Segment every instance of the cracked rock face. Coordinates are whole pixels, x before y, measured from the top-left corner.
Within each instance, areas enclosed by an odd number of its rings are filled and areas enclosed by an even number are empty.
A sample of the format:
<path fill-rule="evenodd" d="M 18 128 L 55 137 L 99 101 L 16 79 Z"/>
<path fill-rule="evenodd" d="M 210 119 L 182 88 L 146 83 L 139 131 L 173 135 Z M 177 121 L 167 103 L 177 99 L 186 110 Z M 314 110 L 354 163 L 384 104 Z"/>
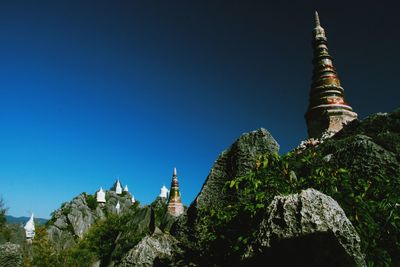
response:
<path fill-rule="evenodd" d="M 118 201 L 120 202 L 121 212 L 128 210 L 130 206 L 132 206 L 131 198 L 130 194 L 122 195 L 118 195 L 112 191 L 106 191 L 106 197 L 107 201 L 104 206 L 96 205 L 96 207 L 90 206 L 88 202 L 88 196 L 85 192 L 79 195 L 69 202 L 64 204 L 61 208 L 55 211 L 51 219 L 53 222 L 48 227 L 47 232 L 50 240 L 55 246 L 58 251 L 70 247 L 76 243 L 76 239 L 81 238 L 97 220 L 106 218 L 106 213 L 115 213 L 115 207 Z"/>
<path fill-rule="evenodd" d="M 279 149 L 279 145 L 267 130 L 261 128 L 254 131 L 242 134 L 232 145 L 221 153 L 215 162 L 200 192 L 196 198 L 192 203 L 186 213 L 179 218 L 171 228 L 171 233 L 181 242 L 185 243 L 190 247 L 200 238 L 205 235 L 204 228 L 198 226 L 199 215 L 198 211 L 202 209 L 218 209 L 228 205 L 236 205 L 244 200 L 241 195 L 232 192 L 228 194 L 223 190 L 226 182 L 238 177 L 246 174 L 255 168 L 256 162 L 259 156 L 264 155 L 278 153 Z"/>
<path fill-rule="evenodd" d="M 148 267 L 154 266 L 155 259 L 159 259 L 172 258 L 173 254 L 177 249 L 177 242 L 175 238 L 168 234 L 164 234 L 160 232 L 157 232 L 152 235 L 144 237 L 136 246 L 129 251 L 123 259 L 119 266 L 123 267 L 134 266 L 150 266 Z"/>
<path fill-rule="evenodd" d="M 23 260 L 22 251 L 20 245 L 10 243 L 0 244 L 0 266 L 5 267 L 15 267 L 22 266 L 23 264 Z"/>
<path fill-rule="evenodd" d="M 365 266 L 364 256 L 361 252 L 360 245 L 360 239 L 354 228 L 337 202 L 330 197 L 314 189 L 307 189 L 298 194 L 294 194 L 286 196 L 276 196 L 267 209 L 267 215 L 260 225 L 256 241 L 253 245 L 262 248 L 258 251 L 253 251 L 254 256 L 251 263 L 255 266 L 259 266 L 262 261 L 267 261 L 273 266 Z"/>
<path fill-rule="evenodd" d="M 227 149 L 221 153 L 215 162 L 200 192 L 195 200 L 191 205 L 190 209 L 208 208 L 212 207 L 216 208 L 224 206 L 228 203 L 233 204 L 237 202 L 237 196 L 232 196 L 222 192 L 222 190 L 228 180 L 232 180 L 233 178 L 247 174 L 250 170 L 254 169 L 256 160 L 259 155 L 267 154 L 278 153 L 279 149 L 279 145 L 269 132 L 262 128 L 242 135 Z"/>

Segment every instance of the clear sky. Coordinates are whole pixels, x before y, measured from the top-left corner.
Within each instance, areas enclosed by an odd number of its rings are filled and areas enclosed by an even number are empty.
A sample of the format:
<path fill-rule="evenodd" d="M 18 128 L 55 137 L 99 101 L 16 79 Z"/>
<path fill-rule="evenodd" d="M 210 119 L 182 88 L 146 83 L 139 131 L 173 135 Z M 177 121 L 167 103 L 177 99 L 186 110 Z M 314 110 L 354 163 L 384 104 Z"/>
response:
<path fill-rule="evenodd" d="M 393 2 L 385 1 L 385 5 L 372 1 L 296 1 L 272 5 L 275 1 L 26 1 L 13 0 L 0 2 L 0 193 L 9 208 L 9 215 L 28 216 L 32 210 L 37 216 L 47 218 L 52 211 L 81 192 L 93 193 L 101 186 L 108 189 L 118 176 L 142 203 L 149 203 L 158 195 L 162 184 L 169 186 L 173 167 L 177 167 L 184 204 L 188 205 L 196 197 L 217 155 L 243 133 L 263 127 L 269 130 L 281 146 L 281 153 L 289 151 L 306 137 L 304 114 L 307 108 L 312 66 L 311 36 L 314 10 L 319 10 L 322 25 L 326 30 L 331 54 L 345 90 L 348 101 L 361 118 L 376 112 L 390 111 L 399 106 L 398 70 L 400 39 L 398 11 Z"/>

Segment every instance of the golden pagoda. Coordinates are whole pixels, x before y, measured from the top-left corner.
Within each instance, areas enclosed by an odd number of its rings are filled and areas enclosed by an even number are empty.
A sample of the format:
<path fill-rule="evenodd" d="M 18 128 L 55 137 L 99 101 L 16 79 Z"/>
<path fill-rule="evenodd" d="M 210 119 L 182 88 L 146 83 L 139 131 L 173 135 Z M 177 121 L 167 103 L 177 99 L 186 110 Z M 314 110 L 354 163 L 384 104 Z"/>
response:
<path fill-rule="evenodd" d="M 168 213 L 174 216 L 178 216 L 182 214 L 184 211 L 183 205 L 181 201 L 181 198 L 179 189 L 179 185 L 177 177 L 177 173 L 176 168 L 174 168 L 170 191 L 169 195 L 168 206 Z"/>
<path fill-rule="evenodd" d="M 333 58 L 328 54 L 327 40 L 324 29 L 321 27 L 319 17 L 317 12 L 315 12 L 315 27 L 313 33 L 313 41 L 312 43 L 314 52 L 313 67 L 314 65 L 311 89 L 309 96 L 309 106 L 305 116 L 308 129 L 308 134 L 310 138 L 319 138 L 325 133 L 335 133 L 341 130 L 345 124 L 357 118 L 357 114 L 353 111 L 351 106 L 345 101 L 344 90 L 340 83 L 335 67 L 333 65 Z"/>

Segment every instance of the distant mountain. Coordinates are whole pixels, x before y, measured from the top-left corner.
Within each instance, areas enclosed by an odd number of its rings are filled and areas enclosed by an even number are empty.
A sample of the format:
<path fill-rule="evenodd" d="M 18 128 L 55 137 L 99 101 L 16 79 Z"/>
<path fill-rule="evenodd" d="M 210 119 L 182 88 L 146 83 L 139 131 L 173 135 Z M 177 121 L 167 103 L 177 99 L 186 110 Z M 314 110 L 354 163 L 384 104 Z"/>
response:
<path fill-rule="evenodd" d="M 12 224 L 18 224 L 23 223 L 23 224 L 27 222 L 28 221 L 30 217 L 15 217 L 10 215 L 6 215 L 6 219 L 7 223 Z M 35 218 L 35 223 L 41 225 L 45 224 L 48 220 L 43 218 Z"/>

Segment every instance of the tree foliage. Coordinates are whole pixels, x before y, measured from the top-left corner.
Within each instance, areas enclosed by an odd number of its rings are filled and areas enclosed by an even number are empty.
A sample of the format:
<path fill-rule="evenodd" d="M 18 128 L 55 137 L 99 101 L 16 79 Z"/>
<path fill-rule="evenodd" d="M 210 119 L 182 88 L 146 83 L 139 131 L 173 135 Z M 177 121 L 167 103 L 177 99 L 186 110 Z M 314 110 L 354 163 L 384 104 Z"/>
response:
<path fill-rule="evenodd" d="M 1 197 L 0 199 L 0 230 L 3 229 L 6 223 L 6 217 L 5 217 L 7 209 L 5 206 L 4 201 Z"/>
<path fill-rule="evenodd" d="M 141 236 L 131 236 L 126 239 L 122 239 L 118 240 L 119 247 L 116 250 L 116 241 L 121 233 L 129 231 L 128 226 L 128 221 L 131 220 L 138 208 L 138 204 L 132 206 L 128 212 L 119 216 L 115 214 L 109 214 L 105 219 L 97 221 L 81 239 L 78 239 L 76 244 L 69 248 L 59 251 L 57 251 L 49 240 L 45 226 L 43 227 L 39 226 L 36 230 L 36 234 L 31 247 L 26 250 L 25 266 L 52 266 L 79 267 L 92 266 L 93 263 L 99 260 L 105 266 L 112 260 L 117 261 L 132 247 L 143 237 Z"/>

